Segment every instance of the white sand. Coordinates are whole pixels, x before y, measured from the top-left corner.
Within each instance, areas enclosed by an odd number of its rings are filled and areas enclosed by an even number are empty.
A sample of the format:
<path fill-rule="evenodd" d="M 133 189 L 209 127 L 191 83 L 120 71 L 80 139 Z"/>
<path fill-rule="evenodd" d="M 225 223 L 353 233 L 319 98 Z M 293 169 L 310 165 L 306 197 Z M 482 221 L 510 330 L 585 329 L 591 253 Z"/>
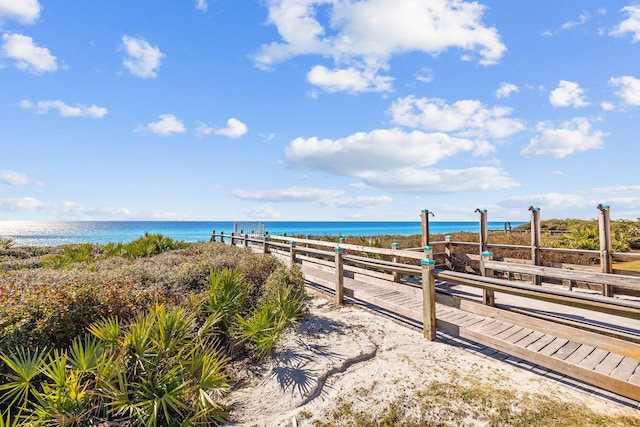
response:
<path fill-rule="evenodd" d="M 339 308 L 325 298 L 315 297 L 310 302 L 310 315 L 301 323 L 297 333 L 289 335 L 276 353 L 276 358 L 259 367 L 262 371 L 249 379 L 247 384 L 230 394 L 228 401 L 234 408 L 229 425 L 256 426 L 310 426 L 317 420 L 323 421 L 340 402 L 348 402 L 353 410 L 374 414 L 381 413 L 392 401 L 406 401 L 411 411 L 411 396 L 433 380 L 451 381 L 452 375 L 462 377 L 472 374 L 496 386 L 524 392 L 544 394 L 558 399 L 583 403 L 593 410 L 611 415 L 617 414 L 638 415 L 638 411 L 598 396 L 592 395 L 538 374 L 472 351 L 440 342 L 431 342 L 423 338 L 421 332 L 399 325 L 388 319 L 357 307 L 347 306 Z M 479 424 L 471 418 L 465 421 L 470 425 Z"/>

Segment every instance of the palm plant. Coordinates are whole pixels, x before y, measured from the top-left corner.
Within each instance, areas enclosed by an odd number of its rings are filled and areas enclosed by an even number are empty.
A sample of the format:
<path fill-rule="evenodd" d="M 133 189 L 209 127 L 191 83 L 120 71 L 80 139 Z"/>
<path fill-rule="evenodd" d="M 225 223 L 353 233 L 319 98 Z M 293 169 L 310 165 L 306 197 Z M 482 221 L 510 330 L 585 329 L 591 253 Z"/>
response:
<path fill-rule="evenodd" d="M 3 392 L 0 402 L 7 405 L 9 408 L 13 407 L 21 410 L 28 407 L 30 403 L 35 400 L 38 392 L 39 377 L 42 371 L 47 351 L 38 349 L 32 350 L 28 349 L 18 348 L 13 353 L 7 354 L 0 353 L 0 360 L 2 360 L 8 369 L 8 373 L 5 374 L 5 382 L 0 385 L 0 392 Z"/>
<path fill-rule="evenodd" d="M 221 270 L 211 270 L 208 283 L 199 303 L 200 305 L 199 309 L 201 316 L 208 317 L 213 315 L 219 318 L 218 325 L 219 330 L 225 335 L 229 332 L 234 321 L 236 313 L 242 313 L 246 308 L 247 301 L 249 294 L 249 288 L 241 273 L 235 270 L 226 268 Z"/>

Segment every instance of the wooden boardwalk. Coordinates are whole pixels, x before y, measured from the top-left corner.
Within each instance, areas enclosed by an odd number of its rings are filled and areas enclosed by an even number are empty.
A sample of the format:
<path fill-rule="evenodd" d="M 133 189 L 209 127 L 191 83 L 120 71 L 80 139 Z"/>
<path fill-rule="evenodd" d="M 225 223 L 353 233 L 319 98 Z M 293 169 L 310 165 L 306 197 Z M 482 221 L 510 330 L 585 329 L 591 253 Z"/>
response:
<path fill-rule="evenodd" d="M 550 321 L 465 300 L 446 292 L 447 287 L 440 284 L 437 298 L 436 321 L 439 335 L 461 338 L 501 353 L 508 357 L 521 359 L 525 365 L 579 387 L 640 409 L 640 338 L 634 343 L 592 332 L 581 331 L 577 334 L 575 328 L 559 325 Z M 349 302 L 367 307 L 391 317 L 409 326 L 422 328 L 422 292 L 419 286 L 395 283 L 381 278 L 373 278 L 352 274 L 344 279 L 345 299 Z M 335 272 L 329 266 L 315 265 L 302 262 L 303 271 L 309 286 L 327 294 L 334 294 Z"/>

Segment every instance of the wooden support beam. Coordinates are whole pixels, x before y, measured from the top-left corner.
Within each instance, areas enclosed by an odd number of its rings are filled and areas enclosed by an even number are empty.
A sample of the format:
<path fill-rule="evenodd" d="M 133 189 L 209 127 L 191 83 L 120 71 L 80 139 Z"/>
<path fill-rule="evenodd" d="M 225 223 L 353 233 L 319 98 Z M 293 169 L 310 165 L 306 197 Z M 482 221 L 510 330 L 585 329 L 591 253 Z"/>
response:
<path fill-rule="evenodd" d="M 601 273 L 612 273 L 611 239 L 610 226 L 610 211 L 608 205 L 599 204 L 597 207 L 598 209 L 599 231 Z M 610 297 L 613 296 L 613 288 L 609 285 L 604 284 L 603 287 L 603 295 Z"/>
<path fill-rule="evenodd" d="M 486 277 L 493 278 L 494 274 L 492 269 L 486 268 L 486 262 L 493 259 L 493 253 L 489 251 L 486 251 L 481 254 L 481 274 Z M 495 304 L 495 295 L 493 290 L 489 289 L 483 289 L 483 305 L 494 306 Z"/>
<path fill-rule="evenodd" d="M 432 259 L 424 259 L 421 261 L 422 273 L 423 311 L 423 331 L 424 337 L 432 341 L 436 339 L 436 304 L 435 283 L 435 279 L 432 273 L 435 266 L 435 261 Z"/>
<path fill-rule="evenodd" d="M 528 208 L 531 212 L 531 260 L 532 264 L 537 266 L 541 264 L 541 238 L 540 215 L 540 208 L 531 206 Z M 534 275 L 533 278 L 533 285 L 540 285 L 542 284 L 540 276 Z"/>
<path fill-rule="evenodd" d="M 340 247 L 337 247 L 334 249 L 335 253 L 335 303 L 338 305 L 342 305 L 344 302 L 344 268 L 343 259 L 344 249 Z"/>

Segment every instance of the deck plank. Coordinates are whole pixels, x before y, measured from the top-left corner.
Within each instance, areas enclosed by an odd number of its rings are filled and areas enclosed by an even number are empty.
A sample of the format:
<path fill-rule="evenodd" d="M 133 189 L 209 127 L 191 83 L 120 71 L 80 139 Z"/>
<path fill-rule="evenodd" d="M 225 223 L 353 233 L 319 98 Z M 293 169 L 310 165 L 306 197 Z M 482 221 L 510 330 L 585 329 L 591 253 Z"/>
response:
<path fill-rule="evenodd" d="M 614 371 L 624 358 L 625 357 L 614 353 L 609 353 L 602 362 L 595 367 L 595 371 L 609 375 Z"/>
<path fill-rule="evenodd" d="M 556 337 L 552 336 L 553 335 L 544 334 L 544 336 L 539 339 L 528 346 L 526 347 L 527 349 L 532 351 L 537 352 L 546 346 L 553 341 Z"/>
<path fill-rule="evenodd" d="M 565 359 L 566 362 L 577 365 L 596 349 L 594 347 L 582 344 L 578 349 Z"/>
<path fill-rule="evenodd" d="M 635 370 L 640 368 L 640 361 L 638 360 L 627 357 L 624 357 L 623 359 L 613 372 L 611 374 L 612 377 L 623 380 L 628 380 L 634 374 Z"/>
<path fill-rule="evenodd" d="M 533 333 L 529 335 L 514 343 L 515 344 L 521 347 L 525 347 L 525 348 L 532 344 L 541 338 L 546 334 L 538 331 L 534 331 Z"/>
<path fill-rule="evenodd" d="M 550 356 L 553 354 L 568 342 L 568 340 L 561 338 L 555 338 L 553 341 L 539 351 L 539 353 L 545 355 Z"/>
<path fill-rule="evenodd" d="M 570 341 L 566 343 L 566 344 L 553 354 L 553 357 L 563 360 L 565 360 L 579 348 L 581 344 L 576 342 Z"/>
<path fill-rule="evenodd" d="M 608 351 L 600 349 L 596 349 L 590 354 L 581 362 L 577 365 L 587 369 L 594 369 L 598 364 L 604 360 L 604 359 L 609 353 Z"/>

